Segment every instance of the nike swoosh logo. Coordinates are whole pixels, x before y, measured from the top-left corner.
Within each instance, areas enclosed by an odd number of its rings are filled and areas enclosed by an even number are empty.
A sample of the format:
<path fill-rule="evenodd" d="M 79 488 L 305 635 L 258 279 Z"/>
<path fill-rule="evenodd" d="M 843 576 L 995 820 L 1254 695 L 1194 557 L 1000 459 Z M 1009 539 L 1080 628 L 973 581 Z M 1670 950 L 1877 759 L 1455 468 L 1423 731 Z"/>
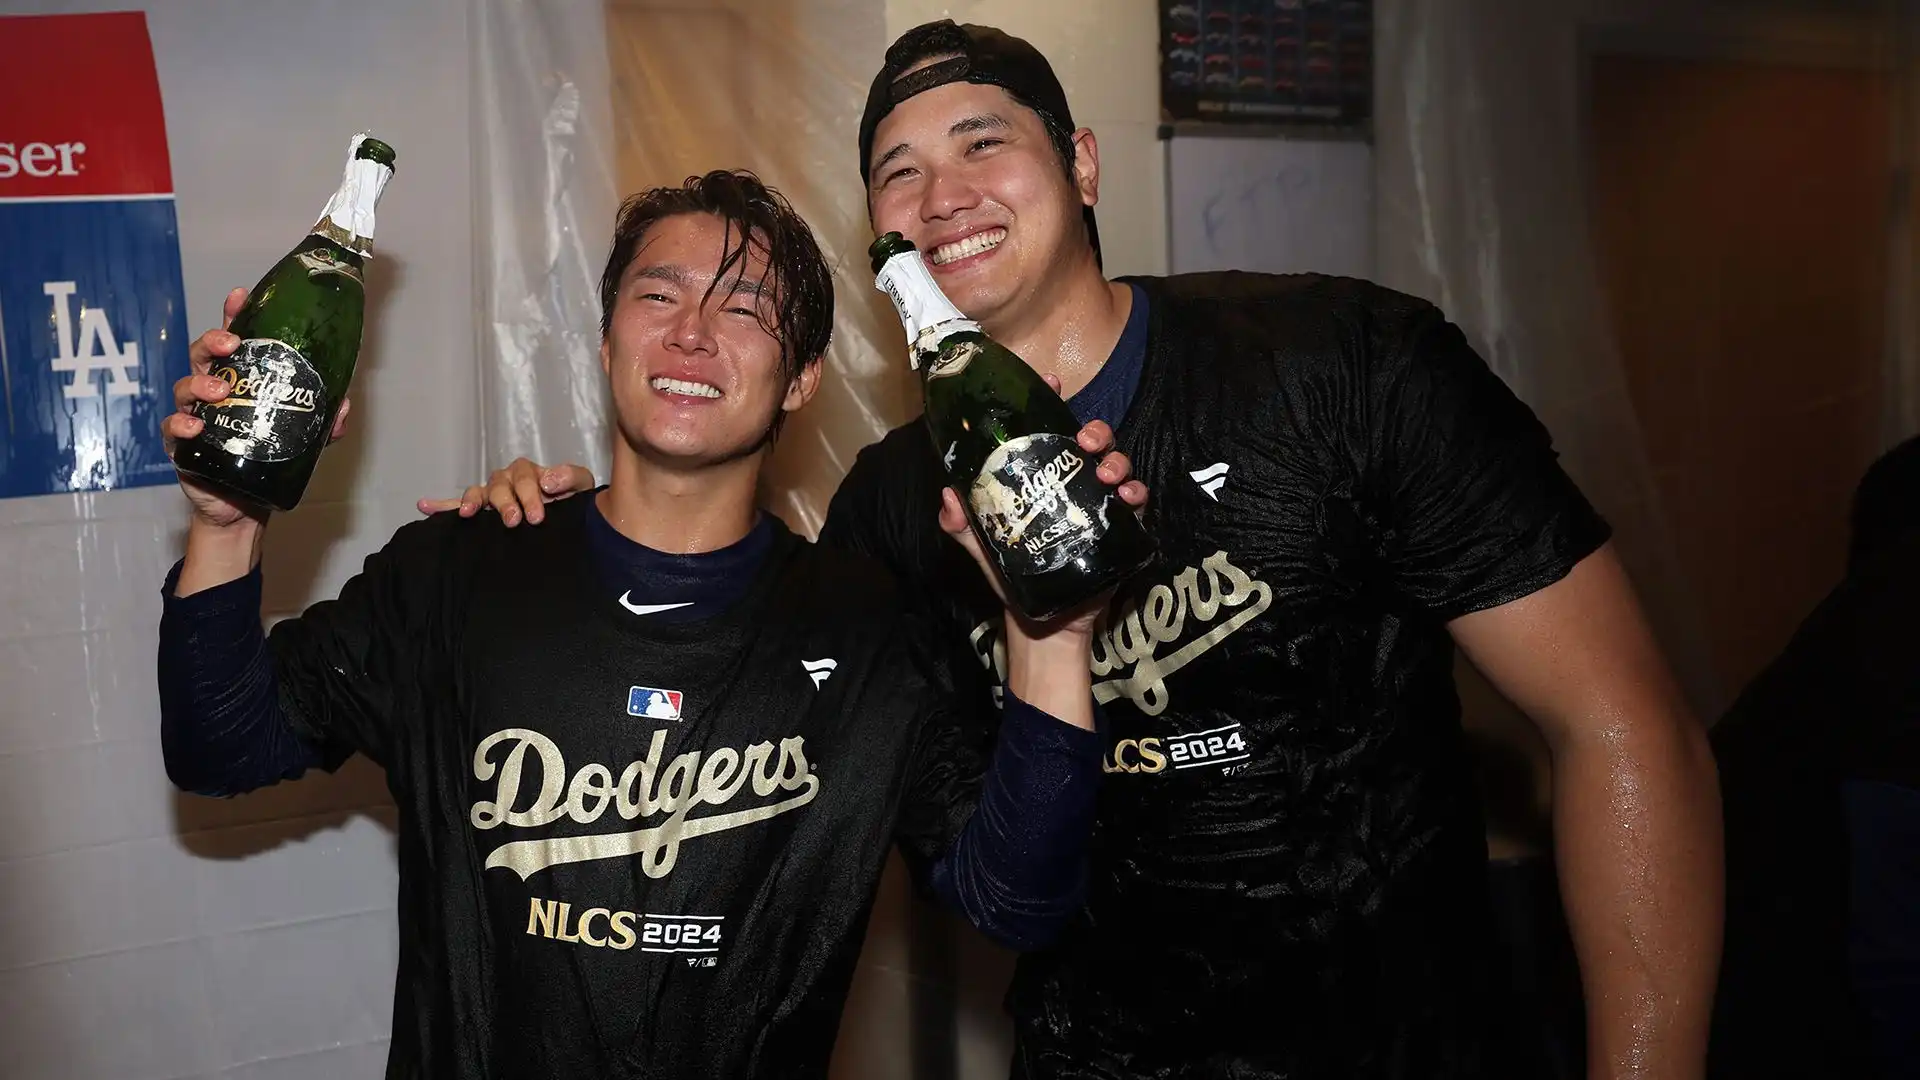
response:
<path fill-rule="evenodd" d="M 649 605 L 634 604 L 628 599 L 630 591 L 621 596 L 618 602 L 627 610 L 636 615 L 647 615 L 676 609 L 691 606 L 692 602 Z"/>

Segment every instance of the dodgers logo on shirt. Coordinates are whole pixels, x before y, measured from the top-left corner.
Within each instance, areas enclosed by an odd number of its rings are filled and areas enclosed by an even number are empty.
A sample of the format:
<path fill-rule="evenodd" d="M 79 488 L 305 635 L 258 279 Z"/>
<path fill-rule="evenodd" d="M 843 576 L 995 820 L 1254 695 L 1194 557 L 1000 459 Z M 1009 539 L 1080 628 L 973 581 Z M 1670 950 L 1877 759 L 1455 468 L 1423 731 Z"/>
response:
<path fill-rule="evenodd" d="M 630 687 L 627 712 L 630 716 L 675 721 L 681 720 L 683 696 L 682 691 L 640 686 Z"/>

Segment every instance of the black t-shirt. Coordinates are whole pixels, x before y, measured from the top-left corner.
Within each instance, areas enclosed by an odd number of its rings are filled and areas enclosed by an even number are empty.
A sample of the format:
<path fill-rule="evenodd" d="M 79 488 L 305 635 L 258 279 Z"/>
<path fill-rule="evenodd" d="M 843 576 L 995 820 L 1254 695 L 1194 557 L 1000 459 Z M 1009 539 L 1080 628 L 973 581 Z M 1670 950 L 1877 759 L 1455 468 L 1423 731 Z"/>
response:
<path fill-rule="evenodd" d="M 1020 1043 L 1016 1072 L 1037 1077 L 1469 1077 L 1486 1069 L 1487 923 L 1484 832 L 1453 692 L 1449 619 L 1522 597 L 1556 581 L 1607 539 L 1609 529 L 1559 467 L 1547 432 L 1431 304 L 1351 279 L 1228 273 L 1136 280 L 1149 298 L 1147 357 L 1117 440 L 1153 493 L 1145 518 L 1165 558 L 1121 597 L 1095 642 L 1093 672 L 1110 739 L 1086 908 L 1060 946 L 1023 957 L 1010 998 Z M 944 475 L 917 421 L 862 452 L 832 504 L 821 540 L 873 554 L 891 567 L 918 604 L 975 647 L 977 693 L 993 692 L 989 668 L 1003 662 L 992 598 L 957 548 L 928 526 Z"/>
<path fill-rule="evenodd" d="M 953 843 L 972 808 L 983 763 L 977 728 L 953 722 L 945 675 L 881 572 L 863 560 L 801 542 L 771 517 L 758 573 L 738 601 L 710 617 L 679 621 L 635 616 L 658 600 L 609 590 L 587 552 L 590 498 L 554 504 L 544 528 L 507 530 L 490 514 L 466 522 L 448 513 L 405 527 L 339 595 L 270 631 L 283 711 L 302 737 L 335 762 L 358 750 L 385 768 L 400 814 L 399 964 L 389 1077 L 823 1077 L 883 861 L 896 841 L 920 874 Z"/>

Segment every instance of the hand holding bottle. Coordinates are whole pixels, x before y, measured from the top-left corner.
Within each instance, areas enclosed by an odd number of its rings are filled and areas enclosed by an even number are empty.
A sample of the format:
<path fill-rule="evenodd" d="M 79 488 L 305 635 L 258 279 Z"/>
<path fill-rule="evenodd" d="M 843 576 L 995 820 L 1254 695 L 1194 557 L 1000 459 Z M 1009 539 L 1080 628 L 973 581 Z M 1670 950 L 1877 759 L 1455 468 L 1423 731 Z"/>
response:
<path fill-rule="evenodd" d="M 1034 638 L 1060 633 L 1089 636 L 1111 598 L 1111 590 L 1103 591 L 1089 601 L 1041 623 L 1026 619 L 1008 596 L 1001 577 L 994 569 L 976 534 L 955 489 L 943 488 L 939 520 L 942 529 L 969 552 L 1010 614 L 1010 631 Z M 1146 484 L 1131 478 L 1131 463 L 1125 454 L 1114 450 L 1113 430 L 1103 421 L 1095 420 L 1082 427 L 1075 438 L 1080 448 L 1100 461 L 1096 473 L 1101 482 L 1113 488 L 1120 500 L 1136 513 L 1146 504 L 1149 494 Z M 1044 376 L 1050 388 L 1058 392 L 1059 380 L 1050 374 Z"/>
<path fill-rule="evenodd" d="M 267 272 L 250 294 L 240 293 L 237 307 L 230 301 L 219 337 L 203 337 L 196 347 L 207 361 L 221 360 L 210 372 L 227 384 L 224 394 L 204 382 L 179 397 L 202 423 L 192 436 L 176 434 L 169 450 L 177 472 L 194 477 L 203 490 L 222 489 L 219 501 L 291 511 L 298 504 L 331 433 L 358 359 L 365 315 L 364 271 L 372 255 L 375 208 L 394 170 L 395 152 L 387 143 L 360 134 L 351 141 L 343 178 L 305 238 Z"/>
<path fill-rule="evenodd" d="M 191 374 L 174 383 L 176 411 L 163 419 L 161 426 L 166 451 L 171 457 L 178 442 L 200 435 L 206 423 L 194 414 L 200 402 L 221 402 L 230 394 L 227 382 L 211 374 L 214 361 L 229 357 L 240 345 L 240 339 L 226 329 L 244 306 L 249 294 L 245 288 L 234 288 L 224 299 L 222 329 L 205 331 L 189 348 Z M 251 514 L 264 516 L 264 511 L 233 501 L 217 489 L 180 472 L 179 479 L 198 520 L 214 527 L 226 527 Z M 343 397 L 329 436 L 329 443 L 344 435 L 351 400 Z"/>

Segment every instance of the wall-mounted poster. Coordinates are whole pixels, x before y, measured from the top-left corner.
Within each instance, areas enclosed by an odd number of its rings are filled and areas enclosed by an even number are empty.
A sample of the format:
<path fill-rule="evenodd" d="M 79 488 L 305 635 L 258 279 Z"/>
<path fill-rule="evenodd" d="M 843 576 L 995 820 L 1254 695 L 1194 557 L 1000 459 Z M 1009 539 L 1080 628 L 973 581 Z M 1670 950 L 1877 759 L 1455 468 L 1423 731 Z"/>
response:
<path fill-rule="evenodd" d="M 0 498 L 172 483 L 175 474 L 163 449 L 158 423 L 173 408 L 171 385 L 188 367 L 182 274 L 162 101 L 144 14 L 122 13 L 0 17 L 0 224 L 0 469 Z"/>
<path fill-rule="evenodd" d="M 1163 121 L 1278 125 L 1360 130 L 1370 121 L 1372 97 L 1372 0 L 1161 0 L 1161 96 Z"/>

